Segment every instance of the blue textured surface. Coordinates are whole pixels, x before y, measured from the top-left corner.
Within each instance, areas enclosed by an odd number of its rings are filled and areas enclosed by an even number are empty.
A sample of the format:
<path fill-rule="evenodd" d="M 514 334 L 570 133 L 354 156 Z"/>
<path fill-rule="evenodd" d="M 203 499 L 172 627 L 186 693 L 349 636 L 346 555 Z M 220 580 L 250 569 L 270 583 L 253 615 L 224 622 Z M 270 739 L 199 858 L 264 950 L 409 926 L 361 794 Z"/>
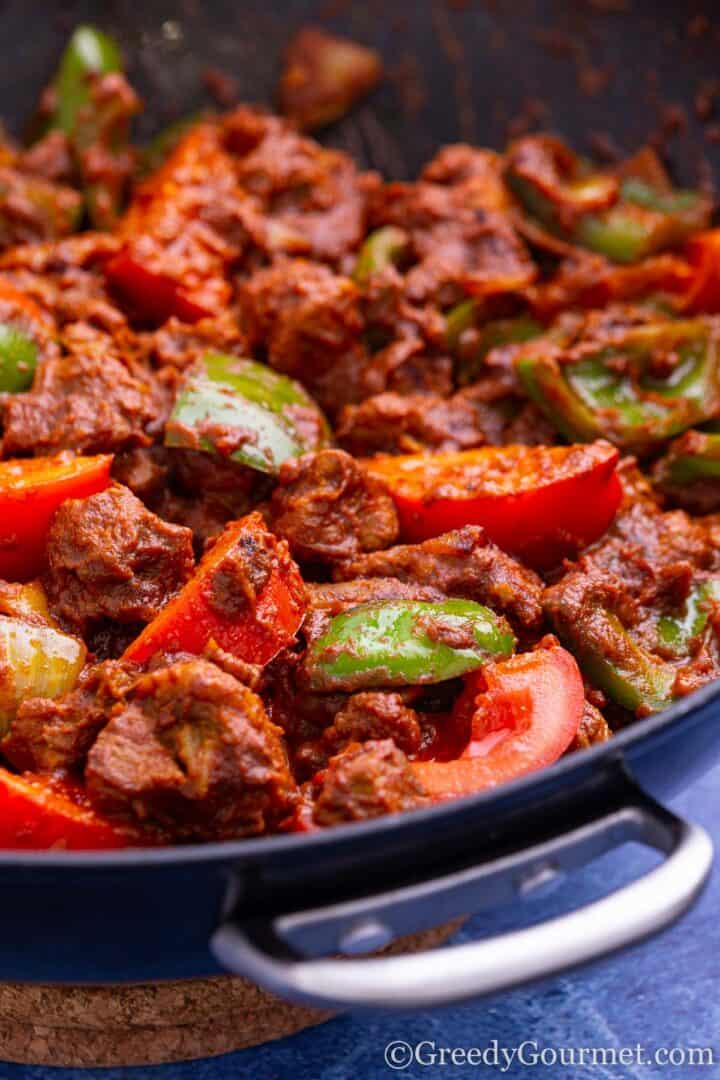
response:
<path fill-rule="evenodd" d="M 394 1039 L 413 1045 L 427 1039 L 438 1047 L 486 1047 L 496 1039 L 500 1047 L 515 1048 L 525 1040 L 537 1040 L 539 1047 L 624 1047 L 641 1043 L 649 1055 L 659 1047 L 688 1046 L 713 1047 L 718 1064 L 709 1068 L 659 1069 L 654 1066 L 535 1067 L 512 1066 L 506 1071 L 465 1066 L 415 1066 L 394 1074 L 405 1077 L 503 1075 L 510 1078 L 545 1076 L 590 1080 L 668 1075 L 720 1076 L 720 1031 L 717 1006 L 720 981 L 720 876 L 716 873 L 693 911 L 663 936 L 595 966 L 504 995 L 449 1010 L 398 1016 L 341 1018 L 287 1040 L 213 1060 L 154 1068 L 128 1069 L 64 1070 L 0 1064 L 0 1076 L 9 1080 L 165 1080 L 235 1080 L 246 1076 L 261 1080 L 291 1077 L 295 1080 L 373 1080 L 394 1075 L 382 1060 L 385 1046 Z M 458 937 L 468 939 L 549 916 L 603 894 L 653 864 L 650 854 L 628 846 L 575 875 L 551 896 L 527 902 L 521 910 L 476 917 Z M 710 828 L 720 852 L 720 767 L 671 804 L 676 811 Z"/>

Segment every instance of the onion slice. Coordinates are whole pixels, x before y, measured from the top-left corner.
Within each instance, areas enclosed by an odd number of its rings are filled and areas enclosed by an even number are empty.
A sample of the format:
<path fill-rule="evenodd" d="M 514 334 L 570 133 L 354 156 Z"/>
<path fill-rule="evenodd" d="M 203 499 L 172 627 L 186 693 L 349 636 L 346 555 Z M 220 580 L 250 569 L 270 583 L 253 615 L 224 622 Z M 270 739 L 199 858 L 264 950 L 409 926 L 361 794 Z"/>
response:
<path fill-rule="evenodd" d="M 56 698 L 73 687 L 85 661 L 86 647 L 75 638 L 46 625 L 38 625 L 7 616 L 0 616 L 0 733 L 6 732 L 22 701 L 34 697 Z"/>

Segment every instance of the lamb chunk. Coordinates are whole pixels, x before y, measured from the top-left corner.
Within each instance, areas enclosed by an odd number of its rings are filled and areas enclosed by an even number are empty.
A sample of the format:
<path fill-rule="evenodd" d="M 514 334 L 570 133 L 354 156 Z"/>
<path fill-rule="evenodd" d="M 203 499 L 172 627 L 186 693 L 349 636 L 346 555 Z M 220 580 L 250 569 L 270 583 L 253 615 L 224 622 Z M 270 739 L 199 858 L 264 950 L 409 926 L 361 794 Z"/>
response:
<path fill-rule="evenodd" d="M 127 319 L 111 300 L 101 271 L 104 264 L 119 248 L 119 240 L 109 233 L 87 232 L 82 234 L 51 242 L 25 245 L 7 250 L 0 258 L 0 276 L 3 282 L 11 284 L 53 316 L 59 325 L 85 323 L 113 334 L 127 333 Z"/>
<path fill-rule="evenodd" d="M 369 741 L 360 746 L 353 745 L 331 759 L 315 801 L 314 820 L 319 826 L 328 826 L 355 821 L 365 820 L 389 813 L 397 813 L 427 805 L 429 801 L 421 785 L 411 770 L 405 754 L 397 748 L 391 739 Z"/>
<path fill-rule="evenodd" d="M 611 738 L 612 731 L 600 710 L 589 702 L 586 701 L 581 722 L 575 737 L 569 748 L 568 752 L 584 749 L 596 744 L 604 742 Z"/>
<path fill-rule="evenodd" d="M 52 356 L 38 366 L 30 392 L 10 396 L 3 405 L 4 434 L 3 449 L 5 456 L 28 454 L 44 455 L 68 448 L 80 453 L 102 453 L 149 445 L 153 434 L 161 425 L 168 403 L 165 390 L 149 369 L 121 352 L 111 337 L 84 324 L 75 324 L 64 336 L 66 353 Z"/>
<path fill-rule="evenodd" d="M 393 501 L 380 483 L 372 479 L 355 459 L 341 450 L 327 449 L 284 462 L 270 505 L 271 528 L 289 542 L 293 554 L 301 560 L 332 562 L 350 558 L 388 546 L 398 538 L 398 518 Z"/>
<path fill-rule="evenodd" d="M 363 396 L 361 379 L 367 356 L 360 339 L 363 326 L 357 289 L 350 279 L 333 273 L 325 267 L 302 259 L 279 259 L 271 266 L 257 272 L 239 288 L 239 300 L 250 345 L 265 347 L 269 364 L 280 371 L 300 379 L 322 406 L 332 411 Z"/>
<path fill-rule="evenodd" d="M 312 777 L 327 766 L 330 757 L 344 750 L 351 744 L 363 743 L 373 740 L 389 739 L 406 754 L 417 753 L 422 741 L 422 732 L 418 716 L 413 709 L 407 706 L 401 694 L 385 692 L 363 692 L 352 695 L 336 714 L 333 721 L 318 738 L 309 740 L 297 747 L 294 756 L 294 767 L 297 775 Z"/>
<path fill-rule="evenodd" d="M 471 205 L 461 184 L 456 187 L 421 181 L 416 183 L 398 182 L 386 184 L 373 197 L 371 215 L 373 225 L 392 224 L 404 229 L 409 235 L 414 264 L 406 274 L 406 296 L 413 302 L 432 300 L 444 307 L 462 300 L 468 293 L 482 297 L 523 290 L 531 284 L 536 275 L 536 268 L 524 243 L 502 211 Z"/>
<path fill-rule="evenodd" d="M 512 200 L 503 179 L 504 160 L 502 156 L 493 150 L 483 149 L 460 143 L 446 145 L 426 164 L 421 173 L 421 180 L 435 184 L 447 185 L 458 191 L 465 205 L 478 209 L 505 211 L 512 207 Z"/>
<path fill-rule="evenodd" d="M 115 480 L 129 489 L 147 505 L 151 504 L 161 496 L 167 481 L 169 470 L 169 451 L 160 446 L 153 446 L 130 449 L 115 456 L 112 467 L 112 475 Z"/>
<path fill-rule="evenodd" d="M 349 252 L 355 251 L 365 236 L 368 194 L 380 183 L 374 174 L 359 174 L 351 158 L 345 153 L 324 147 L 310 138 L 301 136 L 281 119 L 262 115 L 242 107 L 224 119 L 226 144 L 231 153 L 241 155 L 236 163 L 237 178 L 242 189 L 254 199 L 274 230 L 281 230 L 298 251 L 297 239 L 304 244 L 310 256 L 336 265 Z"/>
<path fill-rule="evenodd" d="M 22 172 L 34 175 L 55 183 L 73 184 L 75 170 L 72 149 L 66 132 L 56 129 L 50 131 L 18 155 L 17 163 Z"/>
<path fill-rule="evenodd" d="M 279 91 L 281 111 L 300 128 L 311 129 L 323 126 L 343 116 L 355 102 L 376 87 L 382 75 L 382 63 L 378 53 L 347 39 L 340 38 L 313 27 L 304 27 L 295 35 L 288 46 Z"/>
<path fill-rule="evenodd" d="M 116 484 L 104 491 L 84 499 L 71 499 L 62 504 L 53 517 L 48 538 L 48 568 L 46 586 L 53 612 L 68 625 L 84 630 L 88 624 L 106 618 L 122 623 L 149 622 L 191 575 L 194 563 L 191 533 L 189 529 L 167 523 L 148 510 L 128 489 Z"/>
<path fill-rule="evenodd" d="M 380 552 L 364 555 L 340 564 L 334 570 L 334 580 L 348 580 L 359 577 L 396 577 L 403 581 L 432 586 L 448 595 L 461 597 L 483 603 L 506 615 L 510 622 L 525 631 L 537 631 L 542 621 L 542 583 L 539 577 L 489 541 L 482 527 L 469 525 L 416 545 L 402 545 Z"/>
<path fill-rule="evenodd" d="M 224 310 L 217 317 L 202 319 L 192 325 L 185 323 L 174 317 L 170 319 L 152 334 L 147 336 L 147 351 L 158 366 L 169 366 L 182 370 L 188 369 L 208 352 L 219 352 L 243 357 L 248 354 L 247 345 L 232 311 Z"/>
<path fill-rule="evenodd" d="M 278 728 L 270 721 L 258 695 L 207 660 L 197 659 L 175 663 L 140 677 L 126 703 L 117 707 L 88 754 L 85 776 L 90 799 L 102 811 L 134 822 L 159 827 L 175 840 L 214 841 L 259 834 L 271 829 L 288 812 L 295 790 Z"/>
<path fill-rule="evenodd" d="M 0 748 L 11 764 L 21 771 L 44 773 L 68 772 L 81 766 L 98 733 L 108 721 L 112 707 L 123 700 L 140 673 L 136 665 L 115 661 L 105 661 L 86 668 L 81 674 L 76 687 L 58 699 L 32 698 L 22 703 Z"/>
<path fill-rule="evenodd" d="M 82 197 L 76 190 L 18 170 L 8 166 L 0 165 L 0 250 L 19 245 L 50 240 L 67 235 L 76 228 L 82 209 Z"/>
<path fill-rule="evenodd" d="M 338 712 L 333 723 L 323 734 L 323 741 L 330 750 L 336 752 L 349 743 L 359 743 L 373 740 L 392 739 L 396 746 L 406 754 L 414 754 L 419 750 L 422 736 L 420 724 L 416 712 L 407 706 L 399 693 L 381 692 L 360 692 L 352 695 L 345 706 Z"/>
<path fill-rule="evenodd" d="M 446 399 L 437 395 L 414 394 L 404 395 L 388 392 L 370 397 L 358 405 L 348 405 L 341 413 L 337 429 L 337 439 L 348 452 L 359 456 L 380 453 L 412 453 L 428 450 L 442 452 L 468 449 L 485 444 L 486 438 L 478 423 L 478 410 L 476 406 L 459 395 Z"/>

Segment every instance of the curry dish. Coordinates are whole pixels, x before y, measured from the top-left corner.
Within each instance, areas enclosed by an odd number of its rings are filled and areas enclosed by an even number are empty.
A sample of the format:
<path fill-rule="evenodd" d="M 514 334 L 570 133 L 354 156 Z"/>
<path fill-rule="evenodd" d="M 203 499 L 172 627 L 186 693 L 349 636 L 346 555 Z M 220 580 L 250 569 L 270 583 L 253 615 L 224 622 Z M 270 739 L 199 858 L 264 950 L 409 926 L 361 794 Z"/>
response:
<path fill-rule="evenodd" d="M 291 45 L 279 94 L 284 117 L 243 105 L 178 123 L 144 148 L 129 143 L 130 120 L 140 107 L 112 39 L 83 26 L 74 35 L 42 100 L 31 143 L 0 142 L 0 846 L 90 848 L 216 840 L 325 828 L 482 791 L 593 745 L 720 676 L 720 231 L 712 230 L 712 202 L 703 192 L 675 188 L 656 152 L 647 147 L 614 166 L 597 167 L 552 135 L 525 135 L 500 152 L 460 144 L 443 147 L 412 183 L 383 179 L 305 133 L 341 114 L 381 76 L 371 51 L 308 29 Z"/>

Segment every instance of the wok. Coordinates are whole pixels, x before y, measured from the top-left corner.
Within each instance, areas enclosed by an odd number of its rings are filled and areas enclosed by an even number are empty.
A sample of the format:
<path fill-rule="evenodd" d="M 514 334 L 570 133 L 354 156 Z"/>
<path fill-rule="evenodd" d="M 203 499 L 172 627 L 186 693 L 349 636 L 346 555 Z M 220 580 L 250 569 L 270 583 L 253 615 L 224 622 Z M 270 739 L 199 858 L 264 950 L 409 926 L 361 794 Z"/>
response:
<path fill-rule="evenodd" d="M 1 852 L 0 980 L 119 982 L 208 975 L 223 969 L 243 974 L 290 998 L 333 1007 L 427 1007 L 496 990 L 590 960 L 660 929 L 685 910 L 702 887 L 713 856 L 706 833 L 674 816 L 657 803 L 710 767 L 720 752 L 720 688 L 719 683 L 704 688 L 657 716 L 638 722 L 604 744 L 573 755 L 540 773 L 451 804 L 320 833 L 163 849 L 106 853 Z M 675 132 L 668 153 L 682 181 L 706 179 L 720 151 L 707 137 L 692 105 L 697 94 L 715 75 L 719 25 L 711 0 L 693 5 L 659 5 L 656 0 L 596 0 L 586 3 L 514 0 L 512 5 L 472 2 L 357 3 L 287 0 L 119 2 L 38 3 L 0 0 L 4 61 L 0 74 L 0 114 L 19 132 L 70 31 L 77 22 L 91 20 L 118 36 L 128 57 L 131 77 L 148 103 L 142 123 L 148 133 L 203 103 L 202 72 L 211 64 L 232 74 L 244 99 L 270 103 L 282 48 L 295 28 L 312 21 L 380 48 L 390 75 L 373 98 L 325 136 L 390 176 L 413 175 L 441 143 L 462 139 L 501 147 L 513 118 L 557 128 L 584 150 L 609 134 L 622 150 L 632 150 L 654 131 Z M 664 855 L 656 869 L 607 898 L 546 924 L 415 957 L 337 960 L 331 954 L 368 952 L 393 938 L 490 905 L 510 903 L 629 839 L 645 843 Z"/>

